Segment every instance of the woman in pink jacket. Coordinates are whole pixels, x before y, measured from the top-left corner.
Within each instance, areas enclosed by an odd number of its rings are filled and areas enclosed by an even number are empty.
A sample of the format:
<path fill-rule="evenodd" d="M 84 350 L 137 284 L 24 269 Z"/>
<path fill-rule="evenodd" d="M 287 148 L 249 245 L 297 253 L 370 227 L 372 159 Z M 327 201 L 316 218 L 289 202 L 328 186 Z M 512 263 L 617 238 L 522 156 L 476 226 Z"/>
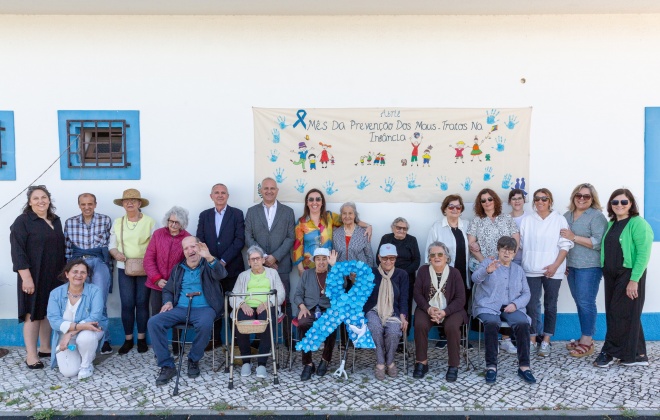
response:
<path fill-rule="evenodd" d="M 155 230 L 146 251 L 143 265 L 147 275 L 146 286 L 151 289 L 150 303 L 152 316 L 160 312 L 162 305 L 162 289 L 166 285 L 172 270 L 183 258 L 182 239 L 192 235 L 185 230 L 188 224 L 188 211 L 175 205 L 166 214 L 163 220 L 164 227 Z"/>

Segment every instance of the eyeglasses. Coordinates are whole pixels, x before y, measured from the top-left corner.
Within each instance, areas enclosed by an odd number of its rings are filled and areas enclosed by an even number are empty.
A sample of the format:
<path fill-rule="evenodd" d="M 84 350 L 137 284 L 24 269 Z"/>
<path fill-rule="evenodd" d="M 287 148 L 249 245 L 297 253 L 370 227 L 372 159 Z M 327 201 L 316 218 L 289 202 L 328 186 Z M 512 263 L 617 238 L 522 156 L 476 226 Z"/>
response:
<path fill-rule="evenodd" d="M 46 186 L 44 185 L 32 185 L 28 187 L 28 191 L 33 191 L 37 189 L 46 189 Z"/>
<path fill-rule="evenodd" d="M 323 201 L 321 197 L 308 197 L 307 201 L 310 202 L 315 202 L 313 201 L 319 202 Z"/>
<path fill-rule="evenodd" d="M 263 257 L 259 256 L 260 257 L 255 257 L 249 258 L 249 261 L 252 262 L 256 262 L 260 261 Z"/>
<path fill-rule="evenodd" d="M 458 204 L 460 205 L 449 204 L 447 207 L 447 209 L 452 210 L 457 209 L 455 210 L 460 210 L 462 209 L 462 205 Z M 492 199 L 491 200 L 492 202 Z"/>
<path fill-rule="evenodd" d="M 611 200 L 611 204 L 614 206 L 618 206 L 620 204 L 623 206 L 630 204 L 630 201 L 628 200 Z"/>
<path fill-rule="evenodd" d="M 482 204 L 487 202 L 488 200 L 488 202 L 492 202 L 495 200 L 491 197 L 487 197 L 489 198 L 483 199 L 480 200 Z"/>
<path fill-rule="evenodd" d="M 588 200 L 592 198 L 592 195 L 590 194 L 586 194 L 576 193 L 574 197 L 578 199 L 581 199 Z"/>
<path fill-rule="evenodd" d="M 406 232 L 404 231 L 408 231 L 408 227 L 402 226 L 395 226 L 396 231 L 397 230 L 400 230 Z"/>
<path fill-rule="evenodd" d="M 387 261 L 391 262 L 395 262 L 397 258 L 396 256 L 389 256 L 387 257 L 380 257 L 380 260 L 384 262 Z"/>
<path fill-rule="evenodd" d="M 444 257 L 445 254 L 441 252 L 437 252 L 439 253 L 429 253 L 429 258 L 436 258 L 436 257 L 440 258 Z"/>
<path fill-rule="evenodd" d="M 169 220 L 168 219 L 168 224 L 170 224 L 176 226 L 180 225 L 180 222 L 179 221 Z"/>
<path fill-rule="evenodd" d="M 524 200 L 524 197 L 514 197 L 510 199 L 512 200 L 510 201 L 519 201 Z"/>
<path fill-rule="evenodd" d="M 549 197 L 545 196 L 535 196 L 534 198 L 534 202 L 542 201 L 543 202 L 547 202 L 551 199 Z"/>
<path fill-rule="evenodd" d="M 502 248 L 501 247 L 500 252 L 507 253 L 515 253 L 515 250 L 514 249 Z"/>

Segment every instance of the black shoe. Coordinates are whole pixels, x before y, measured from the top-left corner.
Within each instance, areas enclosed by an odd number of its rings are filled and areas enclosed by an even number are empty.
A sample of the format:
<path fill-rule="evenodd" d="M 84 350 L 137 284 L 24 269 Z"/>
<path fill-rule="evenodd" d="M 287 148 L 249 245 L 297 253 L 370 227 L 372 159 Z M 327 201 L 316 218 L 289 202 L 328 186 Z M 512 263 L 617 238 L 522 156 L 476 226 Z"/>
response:
<path fill-rule="evenodd" d="M 138 339 L 137 342 L 137 349 L 138 353 L 144 353 L 148 351 L 148 346 L 146 341 L 146 337 L 145 339 Z"/>
<path fill-rule="evenodd" d="M 634 361 L 621 361 L 620 364 L 624 366 L 630 367 L 631 366 L 647 366 L 649 365 L 648 358 L 646 355 L 642 356 L 637 355 Z"/>
<path fill-rule="evenodd" d="M 179 344 L 177 343 L 172 343 L 172 352 L 175 357 L 177 357 L 179 354 Z"/>
<path fill-rule="evenodd" d="M 441 339 L 436 342 L 436 348 L 441 348 L 441 349 L 446 347 L 447 345 L 447 340 L 445 339 Z"/>
<path fill-rule="evenodd" d="M 190 378 L 195 378 L 199 376 L 200 374 L 199 362 L 196 362 L 189 359 L 188 362 L 187 376 Z"/>
<path fill-rule="evenodd" d="M 604 368 L 608 367 L 613 364 L 613 357 L 606 353 L 607 352 L 601 352 L 596 359 L 593 364 L 593 365 L 597 367 Z"/>
<path fill-rule="evenodd" d="M 487 369 L 486 373 L 485 378 L 486 383 L 492 384 L 496 382 L 497 378 L 497 371 L 493 369 Z"/>
<path fill-rule="evenodd" d="M 51 353 L 49 351 L 48 353 L 44 352 L 38 351 L 38 357 L 41 358 L 49 358 L 51 357 Z"/>
<path fill-rule="evenodd" d="M 111 346 L 110 345 L 109 341 L 105 341 L 101 349 L 101 354 L 105 355 L 110 354 L 112 354 L 113 350 Z"/>
<path fill-rule="evenodd" d="M 404 347 L 402 343 L 400 343 L 397 347 L 397 348 L 396 352 L 399 353 L 403 353 L 404 349 Z"/>
<path fill-rule="evenodd" d="M 458 368 L 456 367 L 449 366 L 446 375 L 446 380 L 449 382 L 454 382 L 457 380 L 458 374 Z"/>
<path fill-rule="evenodd" d="M 176 377 L 176 368 L 167 366 L 163 367 L 162 367 L 158 377 L 156 380 L 156 385 L 159 386 L 167 384 L 175 375 Z"/>
<path fill-rule="evenodd" d="M 126 354 L 133 348 L 134 344 L 132 339 L 128 340 L 125 340 L 124 344 L 122 345 L 118 351 L 118 354 L 122 355 Z"/>
<path fill-rule="evenodd" d="M 316 375 L 321 377 L 325 375 L 327 372 L 328 367 L 328 363 L 324 360 L 322 359 L 316 371 Z"/>
<path fill-rule="evenodd" d="M 427 364 L 417 363 L 416 362 L 415 367 L 413 374 L 413 378 L 420 379 L 424 378 L 429 369 Z"/>
<path fill-rule="evenodd" d="M 532 384 L 536 383 L 536 380 L 532 373 L 530 369 L 523 371 L 520 369 L 518 369 L 518 376 L 522 378 L 526 383 Z"/>
<path fill-rule="evenodd" d="M 215 348 L 219 348 L 223 345 L 222 344 L 220 340 L 210 340 L 206 347 L 205 347 L 204 351 L 207 352 L 211 351 Z"/>
<path fill-rule="evenodd" d="M 302 372 L 300 377 L 301 381 L 306 381 L 310 379 L 311 379 L 312 374 L 315 372 L 315 368 L 314 364 L 310 365 L 305 365 Z"/>

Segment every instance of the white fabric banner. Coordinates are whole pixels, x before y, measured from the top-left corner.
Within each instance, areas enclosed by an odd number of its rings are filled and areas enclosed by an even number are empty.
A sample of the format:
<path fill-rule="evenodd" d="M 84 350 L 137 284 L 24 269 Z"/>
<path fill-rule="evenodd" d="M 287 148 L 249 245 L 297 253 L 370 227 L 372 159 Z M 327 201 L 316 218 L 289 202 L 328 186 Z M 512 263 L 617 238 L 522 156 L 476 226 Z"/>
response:
<path fill-rule="evenodd" d="M 254 108 L 255 158 L 255 179 L 258 183 L 266 177 L 274 177 L 280 188 L 278 199 L 285 202 L 300 202 L 310 188 L 322 190 L 328 202 L 438 202 L 448 194 L 459 193 L 466 202 L 473 202 L 478 191 L 490 187 L 504 198 L 510 189 L 517 187 L 524 189 L 529 180 L 529 140 L 532 108 L 466 109 L 385 108 L 351 109 L 332 109 L 310 108 L 290 109 Z M 255 191 L 255 201 L 261 200 Z"/>

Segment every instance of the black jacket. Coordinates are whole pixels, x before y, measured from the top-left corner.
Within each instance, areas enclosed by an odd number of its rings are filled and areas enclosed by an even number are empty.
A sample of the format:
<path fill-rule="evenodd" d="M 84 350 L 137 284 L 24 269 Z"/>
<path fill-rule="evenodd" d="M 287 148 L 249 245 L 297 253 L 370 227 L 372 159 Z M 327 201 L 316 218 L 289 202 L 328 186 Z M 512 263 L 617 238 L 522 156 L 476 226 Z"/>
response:
<path fill-rule="evenodd" d="M 212 267 L 203 257 L 200 262 L 201 268 L 200 274 L 202 287 L 204 296 L 209 305 L 213 308 L 217 316 L 223 313 L 224 307 L 224 297 L 220 281 L 227 276 L 227 272 L 218 259 Z M 177 264 L 173 269 L 166 285 L 163 289 L 162 296 L 163 305 L 167 302 L 172 302 L 173 306 L 176 307 L 180 296 L 183 276 L 185 271 L 181 264 L 185 264 L 185 257 L 181 263 Z"/>

